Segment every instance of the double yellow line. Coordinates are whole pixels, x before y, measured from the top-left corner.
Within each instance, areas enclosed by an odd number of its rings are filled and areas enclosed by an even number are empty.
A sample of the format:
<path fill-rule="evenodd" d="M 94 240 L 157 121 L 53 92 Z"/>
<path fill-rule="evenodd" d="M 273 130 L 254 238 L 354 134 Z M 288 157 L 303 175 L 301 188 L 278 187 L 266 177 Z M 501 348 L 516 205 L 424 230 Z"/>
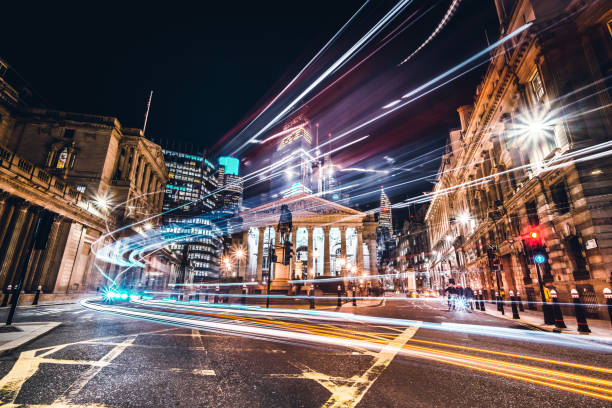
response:
<path fill-rule="evenodd" d="M 406 344 L 401 347 L 406 353 L 418 357 L 488 373 L 600 399 L 612 401 L 612 381 L 604 379 L 562 371 L 519 363 L 441 349 L 410 344 Z M 210 316 L 253 323 L 270 327 L 316 335 L 344 339 L 358 340 L 385 345 L 396 336 L 387 332 L 375 332 L 349 329 L 326 324 L 318 324 L 291 322 L 273 319 L 256 318 L 222 314 L 206 314 Z M 516 359 L 567 367 L 606 374 L 612 374 L 612 369 L 524 355 L 418 339 L 411 339 L 407 340 L 412 343 L 428 344 L 441 347 L 499 356 Z"/>

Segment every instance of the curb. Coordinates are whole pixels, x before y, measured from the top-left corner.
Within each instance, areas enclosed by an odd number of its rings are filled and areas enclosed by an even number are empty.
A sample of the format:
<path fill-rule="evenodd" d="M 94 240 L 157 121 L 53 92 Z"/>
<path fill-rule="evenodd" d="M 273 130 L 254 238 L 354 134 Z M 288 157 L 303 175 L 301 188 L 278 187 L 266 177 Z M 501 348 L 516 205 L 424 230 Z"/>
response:
<path fill-rule="evenodd" d="M 58 327 L 63 323 L 59 322 L 47 322 L 46 325 L 26 335 L 4 344 L 0 346 L 0 356 L 7 354 L 18 348 L 23 346 L 39 338 L 53 330 Z M 19 326 L 23 325 L 34 324 L 35 323 L 19 323 L 14 326 Z"/>
<path fill-rule="evenodd" d="M 487 311 L 478 311 L 481 313 L 485 314 L 489 316 L 496 317 L 515 322 L 522 325 L 534 330 L 544 331 L 553 333 L 564 334 L 564 333 L 569 334 L 576 334 L 567 330 L 559 329 L 555 327 L 539 326 L 525 321 L 521 319 L 514 319 L 511 317 L 504 315 L 499 315 L 487 313 Z"/>
<path fill-rule="evenodd" d="M 78 300 L 74 301 L 68 301 L 60 303 L 40 303 L 36 305 L 20 304 L 17 305 L 17 309 L 25 309 L 41 307 L 48 306 L 54 306 L 63 305 L 74 304 L 78 304 Z M 0 310 L 3 310 L 10 309 L 11 305 L 8 306 L 0 307 Z"/>

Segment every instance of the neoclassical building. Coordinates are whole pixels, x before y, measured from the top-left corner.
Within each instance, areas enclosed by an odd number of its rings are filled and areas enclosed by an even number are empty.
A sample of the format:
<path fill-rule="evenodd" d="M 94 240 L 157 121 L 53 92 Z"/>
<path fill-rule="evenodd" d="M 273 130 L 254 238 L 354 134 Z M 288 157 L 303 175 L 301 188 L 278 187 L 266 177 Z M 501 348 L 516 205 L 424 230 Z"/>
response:
<path fill-rule="evenodd" d="M 5 291 L 8 285 L 15 286 L 23 274 L 25 278 L 21 290 L 27 293 L 22 299 L 27 300 L 38 286 L 42 286 L 43 300 L 75 295 L 108 284 L 94 265 L 95 245 L 102 246 L 119 236 L 137 233 L 142 225 L 124 229 L 112 238 L 104 235 L 122 226 L 133 224 L 161 211 L 163 197 L 167 174 L 161 149 L 158 145 L 144 138 L 141 130 L 122 127 L 118 120 L 112 117 L 74 113 L 38 108 L 31 104 L 25 84 L 9 82 L 6 75 L 11 73 L 9 66 L 0 60 L 0 288 Z M 101 263 L 101 269 L 112 276 L 117 273 L 116 266 Z M 144 270 L 134 270 L 139 275 Z M 139 276 L 128 276 L 139 280 Z"/>
<path fill-rule="evenodd" d="M 287 205 L 292 213 L 293 227 L 290 239 L 295 253 L 289 265 L 275 264 L 272 268 L 271 289 L 277 291 L 290 291 L 292 280 L 313 279 L 319 277 L 377 275 L 376 254 L 376 223 L 372 218 L 361 212 L 307 193 L 301 193 L 245 211 L 241 214 L 244 229 L 234 241 L 235 245 L 241 245 L 246 254 L 245 262 L 241 263 L 239 274 L 244 281 L 255 281 L 260 283 L 257 290 L 264 291 L 265 275 L 270 269 L 269 248 L 276 252 L 279 262 L 282 260 L 282 242 L 277 226 L 279 220 L 281 206 Z"/>
<path fill-rule="evenodd" d="M 510 290 L 521 293 L 526 300 L 541 301 L 534 251 L 526 238 L 534 230 L 543 240 L 537 251 L 543 255 L 540 271 L 542 285 L 557 291 L 561 302 L 570 302 L 570 290 L 577 289 L 589 313 L 604 313 L 594 305 L 604 303 L 603 289 L 612 285 L 612 169 L 609 159 L 612 110 L 609 78 L 612 67 L 612 11 L 603 1 L 595 2 L 558 0 L 540 1 L 509 1 L 495 0 L 502 37 L 529 24 L 518 36 L 498 46 L 483 81 L 476 89 L 475 104 L 458 108 L 462 128 L 451 131 L 426 218 L 432 252 L 432 270 L 437 288 L 442 288 L 451 276 L 461 284 L 470 284 L 491 298 L 499 286 L 507 297 Z M 500 262 L 499 272 L 489 264 L 487 250 L 492 251 Z"/>

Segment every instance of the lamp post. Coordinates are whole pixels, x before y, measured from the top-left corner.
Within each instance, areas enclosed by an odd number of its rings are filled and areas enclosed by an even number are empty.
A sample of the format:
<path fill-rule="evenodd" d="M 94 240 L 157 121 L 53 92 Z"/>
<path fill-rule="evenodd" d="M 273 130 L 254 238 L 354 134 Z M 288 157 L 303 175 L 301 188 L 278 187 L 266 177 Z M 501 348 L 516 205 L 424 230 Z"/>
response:
<path fill-rule="evenodd" d="M 317 275 L 317 259 L 319 255 L 319 253 L 318 249 L 314 249 L 313 252 L 313 274 L 312 278 L 313 278 L 314 280 Z"/>
<path fill-rule="evenodd" d="M 241 262 L 245 257 L 245 251 L 240 247 L 234 251 L 234 258 L 238 260 L 238 265 L 237 274 L 238 278 L 240 276 L 240 272 Z M 245 275 L 245 279 L 246 281 L 246 277 Z"/>

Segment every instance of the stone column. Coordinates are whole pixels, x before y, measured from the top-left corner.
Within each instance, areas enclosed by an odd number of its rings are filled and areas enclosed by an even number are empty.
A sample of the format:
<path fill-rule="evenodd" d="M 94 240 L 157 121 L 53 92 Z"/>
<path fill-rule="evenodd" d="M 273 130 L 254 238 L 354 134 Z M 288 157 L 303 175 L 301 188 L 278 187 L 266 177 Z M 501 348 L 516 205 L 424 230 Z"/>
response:
<path fill-rule="evenodd" d="M 121 178 L 125 180 L 129 180 L 130 167 L 129 169 L 130 161 L 130 160 L 133 156 L 133 148 L 129 147 L 126 147 L 125 152 L 125 157 L 122 165 L 121 174 Z"/>
<path fill-rule="evenodd" d="M 339 229 L 341 237 L 341 256 L 344 260 L 344 264 L 341 268 L 340 275 L 344 277 L 346 277 L 350 272 L 347 267 L 348 259 L 347 255 L 346 240 L 346 227 L 342 226 Z"/>
<path fill-rule="evenodd" d="M 309 279 L 313 279 L 316 275 L 316 271 L 314 268 L 314 242 L 313 238 L 314 228 L 310 226 L 307 227 L 308 239 L 308 245 L 307 243 L 308 251 L 307 259 L 308 267 L 308 275 Z"/>
<path fill-rule="evenodd" d="M 15 221 L 12 226 L 12 229 L 7 248 L 4 258 L 0 267 L 0 282 L 2 282 L 4 289 L 8 284 L 12 284 L 11 280 L 13 272 L 14 266 L 17 262 L 16 257 L 16 253 L 20 249 L 22 232 L 25 223 L 27 218 L 27 214 L 30 204 L 26 202 L 24 202 L 15 205 L 15 213 L 13 217 Z"/>
<path fill-rule="evenodd" d="M 324 256 L 324 275 L 326 276 L 330 276 L 330 243 L 329 239 L 330 229 L 332 229 L 328 226 L 324 226 L 323 228 L 324 238 L 324 246 L 323 250 Z"/>
<path fill-rule="evenodd" d="M 358 274 L 363 274 L 363 241 L 362 234 L 363 228 L 361 227 L 356 227 L 357 242 L 356 259 L 356 266 Z"/>
<path fill-rule="evenodd" d="M 367 243 L 369 253 L 370 271 L 370 275 L 376 275 L 378 274 L 377 263 L 377 253 L 376 248 L 377 250 L 376 240 L 375 240 L 370 239 Z"/>
<path fill-rule="evenodd" d="M 1 247 L 7 232 L 14 209 L 14 206 L 10 205 L 7 201 L 10 195 L 3 193 L 0 199 L 0 247 Z"/>
<path fill-rule="evenodd" d="M 149 167 L 147 166 L 145 166 L 145 173 L 143 176 L 143 181 L 141 186 L 141 190 L 143 194 L 146 194 L 148 191 L 148 186 L 151 175 L 151 171 Z"/>
<path fill-rule="evenodd" d="M 136 172 L 137 172 L 138 161 L 138 157 L 134 149 L 133 148 L 132 153 L 132 163 L 129 174 L 129 180 L 136 180 L 137 182 L 137 176 Z"/>
<path fill-rule="evenodd" d="M 264 235 L 265 227 L 259 227 L 258 230 L 259 235 L 258 242 L 257 260 L 256 273 L 256 280 L 261 283 L 262 280 L 262 269 L 263 263 Z"/>
<path fill-rule="evenodd" d="M 38 285 L 44 285 L 54 253 L 54 249 L 57 245 L 57 241 L 59 233 L 59 228 L 64 216 L 56 215 L 53 222 L 49 235 L 46 246 L 41 257 L 41 260 L 33 274 L 34 276 L 32 280 L 31 287 L 35 290 Z"/>

